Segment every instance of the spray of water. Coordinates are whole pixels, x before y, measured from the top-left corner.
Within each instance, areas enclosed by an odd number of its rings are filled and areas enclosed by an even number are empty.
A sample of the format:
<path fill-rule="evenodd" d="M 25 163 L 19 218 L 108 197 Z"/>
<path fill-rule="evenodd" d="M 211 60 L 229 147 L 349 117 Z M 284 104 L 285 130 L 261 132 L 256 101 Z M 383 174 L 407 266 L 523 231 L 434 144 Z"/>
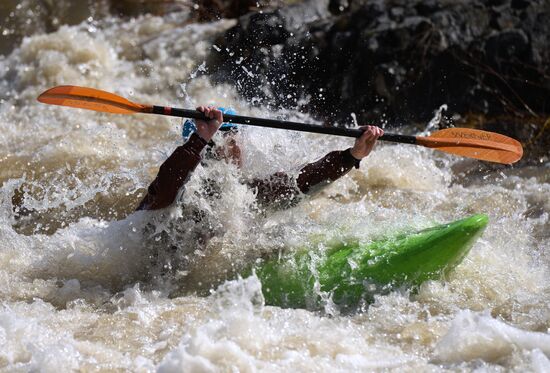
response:
<path fill-rule="evenodd" d="M 481 163 L 463 160 L 412 146 L 380 144 L 372 155 L 348 175 L 291 208 L 278 211 L 261 209 L 243 180 L 283 171 L 292 173 L 331 150 L 349 148 L 351 139 L 244 127 L 237 139 L 243 150 L 243 168 L 220 162 L 207 162 L 197 168 L 173 207 L 159 212 L 133 212 L 159 165 L 181 141 L 179 121 L 159 116 L 116 116 L 42 105 L 34 100 L 39 93 L 53 85 L 74 84 L 110 90 L 139 102 L 193 107 L 199 103 L 233 107 L 241 114 L 311 121 L 306 115 L 291 111 L 273 111 L 238 98 L 232 85 L 214 85 L 201 68 L 218 34 L 234 24 L 225 20 L 207 24 L 180 26 L 173 15 L 164 17 L 146 16 L 120 23 L 111 20 L 64 27 L 46 35 L 39 30 L 23 40 L 20 46 L 0 59 L 0 229 L 0 368 L 8 370 L 83 370 L 94 369 L 143 371 L 294 370 L 313 371 L 393 369 L 397 370 L 482 369 L 548 370 L 549 242 L 548 168 L 491 172 Z M 376 298 L 371 306 L 343 316 L 330 301 L 330 294 L 323 294 L 327 306 L 321 313 L 264 306 L 257 277 L 240 278 L 236 275 L 243 266 L 261 256 L 352 237 L 366 242 L 397 230 L 421 228 L 476 212 L 488 213 L 491 225 L 466 259 L 447 280 L 426 282 L 413 294 L 404 288 Z M 219 189 L 215 200 L 204 193 L 204 184 L 214 179 Z M 210 240 L 200 240 L 205 227 L 212 236 Z M 198 212 L 203 218 L 200 225 L 191 217 Z M 432 122 L 438 122 L 442 107 Z"/>

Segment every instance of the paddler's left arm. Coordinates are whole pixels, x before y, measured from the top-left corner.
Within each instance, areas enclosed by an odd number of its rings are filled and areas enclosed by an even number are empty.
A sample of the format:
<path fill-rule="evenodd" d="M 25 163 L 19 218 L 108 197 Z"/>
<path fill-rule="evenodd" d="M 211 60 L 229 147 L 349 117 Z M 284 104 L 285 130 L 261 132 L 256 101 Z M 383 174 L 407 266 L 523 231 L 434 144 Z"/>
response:
<path fill-rule="evenodd" d="M 358 168 L 361 160 L 370 154 L 378 138 L 384 133 L 381 128 L 374 126 L 365 126 L 360 128 L 365 130 L 364 134 L 356 140 L 353 147 L 342 151 L 334 151 L 329 153 L 321 159 L 315 162 L 308 164 L 301 169 L 298 176 L 295 180 L 285 173 L 280 172 L 273 175 L 266 179 L 255 179 L 249 185 L 256 189 L 259 202 L 265 205 L 269 205 L 273 204 L 285 207 L 291 205 L 297 201 L 301 193 L 310 194 L 336 180 L 349 172 L 353 167 Z"/>

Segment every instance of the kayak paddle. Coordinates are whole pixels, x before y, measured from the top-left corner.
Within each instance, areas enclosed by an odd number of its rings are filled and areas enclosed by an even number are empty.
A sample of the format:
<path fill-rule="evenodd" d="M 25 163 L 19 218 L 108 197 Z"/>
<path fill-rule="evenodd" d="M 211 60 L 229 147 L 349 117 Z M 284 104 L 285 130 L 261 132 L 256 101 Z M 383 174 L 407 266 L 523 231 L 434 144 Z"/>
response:
<path fill-rule="evenodd" d="M 493 162 L 505 164 L 511 164 L 520 160 L 523 154 L 523 149 L 520 143 L 516 140 L 500 134 L 481 130 L 462 128 L 448 128 L 433 133 L 428 137 L 391 134 L 385 134 L 378 139 L 393 142 L 419 145 L 452 154 Z M 197 119 L 207 119 L 200 111 L 134 103 L 120 96 L 104 91 L 91 88 L 72 86 L 57 86 L 44 92 L 38 97 L 38 101 L 49 104 L 73 107 L 109 113 L 123 114 L 146 113 Z M 224 114 L 224 122 L 228 122 L 249 125 L 351 137 L 358 138 L 364 132 L 360 129 L 330 127 L 287 121 Z"/>

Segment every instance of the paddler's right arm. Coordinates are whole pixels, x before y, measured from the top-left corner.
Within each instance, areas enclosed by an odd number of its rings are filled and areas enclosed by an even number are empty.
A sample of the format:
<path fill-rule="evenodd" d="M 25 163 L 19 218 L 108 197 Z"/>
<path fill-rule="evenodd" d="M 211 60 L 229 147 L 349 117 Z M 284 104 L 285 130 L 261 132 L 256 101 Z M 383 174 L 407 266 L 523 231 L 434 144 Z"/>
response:
<path fill-rule="evenodd" d="M 158 175 L 148 188 L 148 192 L 139 205 L 137 210 L 155 210 L 167 207 L 173 203 L 179 191 L 201 160 L 201 152 L 210 140 L 223 121 L 222 113 L 218 110 L 212 107 L 201 107 L 196 108 L 205 114 L 211 120 L 207 121 L 197 120 L 195 122 L 197 129 L 185 144 L 177 148 L 160 167 Z"/>
<path fill-rule="evenodd" d="M 159 171 L 154 181 L 150 184 L 146 195 L 138 206 L 137 210 L 154 210 L 164 208 L 172 204 L 176 197 L 179 190 L 187 180 L 192 172 L 201 160 L 201 152 L 207 144 L 205 140 L 195 133 L 194 133 L 184 145 L 178 147 L 160 167 Z"/>

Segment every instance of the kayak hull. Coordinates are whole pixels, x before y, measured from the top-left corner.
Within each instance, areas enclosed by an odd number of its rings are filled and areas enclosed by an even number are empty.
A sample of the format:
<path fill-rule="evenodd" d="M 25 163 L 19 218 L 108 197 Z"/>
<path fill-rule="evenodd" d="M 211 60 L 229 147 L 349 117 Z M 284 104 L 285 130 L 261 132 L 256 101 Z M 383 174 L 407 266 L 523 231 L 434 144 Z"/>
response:
<path fill-rule="evenodd" d="M 254 268 L 256 275 L 260 279 L 266 304 L 283 307 L 316 309 L 329 298 L 336 304 L 346 307 L 353 307 L 363 302 L 371 302 L 374 294 L 385 292 L 404 285 L 414 287 L 429 279 L 439 279 L 459 264 L 467 254 L 488 223 L 487 215 L 478 214 L 471 217 L 409 234 L 404 234 L 365 244 L 354 242 L 336 245 L 321 254 L 303 250 L 278 258 L 267 259 Z"/>

